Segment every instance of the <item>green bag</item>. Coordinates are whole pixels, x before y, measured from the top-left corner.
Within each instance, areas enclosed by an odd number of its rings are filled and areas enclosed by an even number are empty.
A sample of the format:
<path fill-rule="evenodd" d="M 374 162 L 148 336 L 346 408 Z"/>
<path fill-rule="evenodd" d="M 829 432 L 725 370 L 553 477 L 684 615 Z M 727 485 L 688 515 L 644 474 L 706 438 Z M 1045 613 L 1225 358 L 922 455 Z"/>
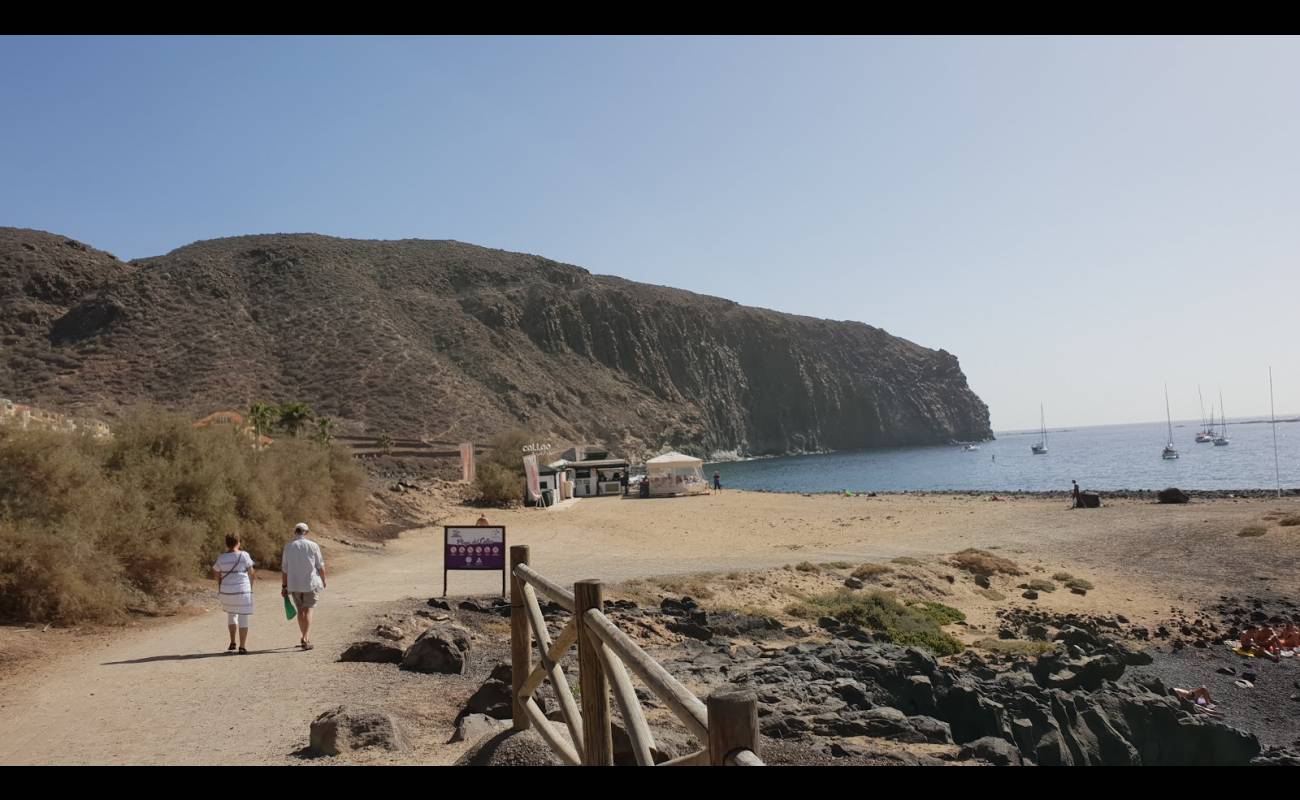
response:
<path fill-rule="evenodd" d="M 286 596 L 284 598 L 284 604 L 286 619 L 291 621 L 295 618 L 297 611 L 290 597 Z"/>

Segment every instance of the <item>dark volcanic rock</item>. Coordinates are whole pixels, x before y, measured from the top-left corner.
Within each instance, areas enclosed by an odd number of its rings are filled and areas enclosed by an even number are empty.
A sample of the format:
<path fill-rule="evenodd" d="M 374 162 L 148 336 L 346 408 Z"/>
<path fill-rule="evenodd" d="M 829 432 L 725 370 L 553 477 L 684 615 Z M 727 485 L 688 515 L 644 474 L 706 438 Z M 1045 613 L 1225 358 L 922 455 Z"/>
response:
<path fill-rule="evenodd" d="M 401 662 L 404 653 L 403 649 L 388 642 L 382 642 L 365 640 L 352 643 L 340 656 L 339 661 L 346 662 L 392 663 L 397 664 Z"/>
<path fill-rule="evenodd" d="M 404 652 L 401 662 L 401 668 L 409 670 L 430 673 L 463 674 L 470 647 L 469 632 L 455 625 L 442 624 L 433 626 L 427 630 Z"/>
<path fill-rule="evenodd" d="M 1190 499 L 1186 493 L 1176 488 L 1171 487 L 1157 492 L 1157 501 L 1162 504 L 1181 504 L 1188 503 Z"/>

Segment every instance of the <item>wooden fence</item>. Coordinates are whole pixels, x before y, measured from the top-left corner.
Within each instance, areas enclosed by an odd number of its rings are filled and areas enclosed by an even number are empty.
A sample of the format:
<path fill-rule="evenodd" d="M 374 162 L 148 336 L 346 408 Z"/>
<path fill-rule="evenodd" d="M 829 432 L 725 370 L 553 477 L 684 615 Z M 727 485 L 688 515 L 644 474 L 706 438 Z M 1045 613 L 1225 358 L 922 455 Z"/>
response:
<path fill-rule="evenodd" d="M 511 652 L 514 708 L 513 728 L 522 731 L 532 727 L 564 762 L 571 765 L 613 765 L 613 743 L 609 699 L 611 694 L 621 714 L 637 765 L 656 766 L 651 754 L 655 743 L 629 674 L 634 673 L 697 738 L 700 749 L 657 765 L 763 766 L 758 756 L 757 698 L 750 692 L 717 692 L 702 702 L 605 616 L 603 586 L 598 580 L 578 581 L 571 592 L 530 568 L 528 545 L 510 547 L 511 603 Z M 549 679 L 572 743 L 554 729 L 532 696 Z M 539 594 L 572 614 L 558 635 L 551 639 L 538 598 Z M 559 662 L 575 643 L 578 648 L 580 704 L 575 700 Z M 536 641 L 539 663 L 532 664 L 532 642 Z"/>

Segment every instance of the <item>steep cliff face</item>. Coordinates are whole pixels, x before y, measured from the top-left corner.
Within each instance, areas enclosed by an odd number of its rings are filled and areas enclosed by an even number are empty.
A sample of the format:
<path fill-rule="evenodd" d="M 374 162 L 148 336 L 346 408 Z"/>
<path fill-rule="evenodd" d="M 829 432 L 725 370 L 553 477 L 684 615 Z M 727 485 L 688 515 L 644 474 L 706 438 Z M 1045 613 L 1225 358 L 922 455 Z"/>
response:
<path fill-rule="evenodd" d="M 861 323 L 827 321 L 744 307 L 725 300 L 603 276 L 541 258 L 443 241 L 354 241 L 311 235 L 250 236 L 196 243 L 163 256 L 125 264 L 98 250 L 72 265 L 57 260 L 66 239 L 36 232 L 0 228 L 0 264 L 23 278 L 0 284 L 5 300 L 0 322 L 5 338 L 0 393 L 53 405 L 107 410 L 146 401 L 202 412 L 261 399 L 297 399 L 363 429 L 443 439 L 480 438 L 511 425 L 564 439 L 600 441 L 634 455 L 668 445 L 704 453 L 769 454 L 984 438 L 990 434 L 987 409 L 968 387 L 954 355 L 913 344 Z"/>

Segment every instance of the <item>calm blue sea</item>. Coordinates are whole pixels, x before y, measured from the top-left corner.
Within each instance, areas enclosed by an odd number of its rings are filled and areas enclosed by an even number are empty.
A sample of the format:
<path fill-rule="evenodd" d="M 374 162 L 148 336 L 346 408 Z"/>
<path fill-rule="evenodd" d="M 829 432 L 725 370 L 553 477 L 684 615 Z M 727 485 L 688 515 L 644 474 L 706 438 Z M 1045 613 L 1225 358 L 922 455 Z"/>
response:
<path fill-rule="evenodd" d="M 1159 489 L 1171 486 L 1187 489 L 1266 489 L 1275 487 L 1273 432 L 1268 422 L 1229 421 L 1230 446 L 1194 443 L 1197 422 L 1174 423 L 1174 442 L 1181 458 L 1168 461 L 1160 459 L 1167 435 L 1165 422 L 1048 430 L 1048 454 L 1033 455 L 1029 447 L 1038 440 L 1038 432 L 999 432 L 995 441 L 980 443 L 977 451 L 964 451 L 954 445 L 875 449 L 708 464 L 706 474 L 721 473 L 724 487 L 795 492 L 855 491 L 952 490 L 1032 491 L 1069 490 L 1073 478 L 1085 489 Z M 1276 426 L 1282 488 L 1300 487 L 1300 422 L 1278 422 Z"/>

